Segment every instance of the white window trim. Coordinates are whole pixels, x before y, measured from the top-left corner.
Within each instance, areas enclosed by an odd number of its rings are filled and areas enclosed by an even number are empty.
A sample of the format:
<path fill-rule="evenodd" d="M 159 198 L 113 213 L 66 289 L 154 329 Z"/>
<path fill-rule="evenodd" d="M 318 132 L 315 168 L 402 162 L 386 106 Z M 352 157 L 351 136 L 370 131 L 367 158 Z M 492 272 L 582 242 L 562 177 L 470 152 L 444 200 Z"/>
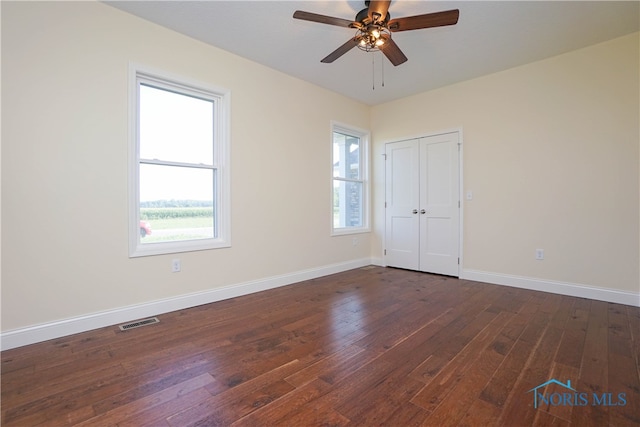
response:
<path fill-rule="evenodd" d="M 331 194 L 330 201 L 330 212 L 331 236 L 340 236 L 345 235 L 367 233 L 371 231 L 370 224 L 370 215 L 371 209 L 370 202 L 369 157 L 370 131 L 335 121 L 331 121 L 330 138 L 331 144 L 329 144 L 330 150 L 330 172 L 331 176 L 330 187 Z M 351 227 L 335 228 L 333 222 L 334 218 L 333 203 L 333 186 L 334 182 L 333 169 L 333 132 L 339 132 L 359 137 L 361 145 L 360 150 L 361 169 L 363 185 L 363 198 L 362 202 L 363 206 L 363 227 Z"/>
<path fill-rule="evenodd" d="M 175 253 L 231 247 L 230 183 L 230 90 L 220 88 L 138 64 L 130 63 L 128 88 L 129 96 L 128 104 L 129 112 L 129 257 L 135 257 Z M 214 166 L 217 172 L 216 186 L 214 192 L 217 217 L 217 238 L 142 244 L 140 240 L 139 223 L 140 219 L 139 198 L 139 167 L 140 163 L 138 129 L 138 77 L 148 81 L 156 80 L 161 84 L 169 84 L 192 93 L 200 92 L 217 103 L 214 121 Z"/>

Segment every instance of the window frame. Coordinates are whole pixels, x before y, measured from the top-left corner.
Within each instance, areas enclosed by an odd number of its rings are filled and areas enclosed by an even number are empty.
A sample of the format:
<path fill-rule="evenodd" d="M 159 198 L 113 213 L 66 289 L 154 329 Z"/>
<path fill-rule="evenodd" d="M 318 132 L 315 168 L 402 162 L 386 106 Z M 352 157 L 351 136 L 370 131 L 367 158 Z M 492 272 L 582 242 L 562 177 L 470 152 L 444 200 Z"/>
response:
<path fill-rule="evenodd" d="M 129 229 L 129 258 L 223 248 L 231 246 L 230 206 L 230 91 L 225 89 L 133 63 L 129 65 Z M 214 102 L 213 163 L 212 168 L 215 178 L 213 191 L 215 228 L 217 236 L 210 238 L 164 242 L 142 243 L 139 230 L 140 214 L 140 157 L 139 100 L 141 84 L 172 91 L 178 94 L 193 96 Z M 181 163 L 169 161 L 164 163 Z"/>
<path fill-rule="evenodd" d="M 370 232 L 370 201 L 369 158 L 370 131 L 335 121 L 331 121 L 331 126 L 330 139 L 331 177 L 330 190 L 331 188 L 330 209 L 331 236 L 336 236 L 365 233 Z M 347 182 L 358 182 L 362 184 L 362 198 L 361 202 L 362 220 L 362 225 L 357 227 L 352 226 L 348 227 L 335 227 L 334 218 L 334 184 L 335 180 Z M 360 179 L 340 178 L 334 177 L 334 161 L 333 152 L 334 132 L 345 134 L 351 136 L 358 137 L 360 141 L 360 148 L 359 163 Z"/>

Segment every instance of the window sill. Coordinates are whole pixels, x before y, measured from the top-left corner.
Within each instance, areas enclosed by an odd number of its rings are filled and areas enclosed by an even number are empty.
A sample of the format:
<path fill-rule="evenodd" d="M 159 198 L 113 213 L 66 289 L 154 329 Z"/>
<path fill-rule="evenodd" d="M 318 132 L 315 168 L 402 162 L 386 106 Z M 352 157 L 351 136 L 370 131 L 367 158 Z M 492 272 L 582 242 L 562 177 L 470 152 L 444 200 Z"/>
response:
<path fill-rule="evenodd" d="M 230 242 L 219 239 L 205 239 L 201 240 L 195 240 L 175 242 L 164 242 L 143 244 L 139 244 L 129 255 L 130 258 L 168 254 L 180 253 L 225 248 L 231 247 Z"/>
<path fill-rule="evenodd" d="M 368 233 L 372 230 L 368 227 L 360 227 L 356 228 L 354 227 L 355 228 L 333 229 L 332 228 L 331 236 L 339 236 L 357 234 L 361 234 Z"/>

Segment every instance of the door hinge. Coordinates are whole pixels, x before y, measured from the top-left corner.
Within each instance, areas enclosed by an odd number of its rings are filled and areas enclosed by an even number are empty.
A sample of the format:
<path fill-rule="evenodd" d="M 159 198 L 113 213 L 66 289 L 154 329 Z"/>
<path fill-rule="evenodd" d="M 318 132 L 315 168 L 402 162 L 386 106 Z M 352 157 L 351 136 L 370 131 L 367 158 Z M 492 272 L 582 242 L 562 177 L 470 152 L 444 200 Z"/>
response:
<path fill-rule="evenodd" d="M 456 261 L 458 261 L 458 265 L 460 265 L 460 259 L 458 256 L 458 260 Z"/>
<path fill-rule="evenodd" d="M 461 203 L 459 199 L 458 204 L 458 208 L 462 207 L 461 206 Z"/>
<path fill-rule="evenodd" d="M 384 249 L 384 255 L 388 254 L 387 253 L 386 249 Z"/>
<path fill-rule="evenodd" d="M 384 207 L 387 208 L 387 203 L 385 200 Z"/>
<path fill-rule="evenodd" d="M 384 158 L 384 160 L 387 160 L 387 154 L 382 154 L 382 155 Z"/>

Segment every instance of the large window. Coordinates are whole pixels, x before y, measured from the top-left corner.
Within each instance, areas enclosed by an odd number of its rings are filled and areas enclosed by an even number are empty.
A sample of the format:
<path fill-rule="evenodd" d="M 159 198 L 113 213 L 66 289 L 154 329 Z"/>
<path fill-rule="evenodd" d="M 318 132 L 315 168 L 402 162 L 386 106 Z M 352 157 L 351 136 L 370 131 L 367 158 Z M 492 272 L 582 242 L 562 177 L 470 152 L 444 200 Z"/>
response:
<path fill-rule="evenodd" d="M 368 184 L 367 180 L 368 166 L 368 132 L 355 129 L 333 123 L 332 130 L 332 166 L 333 170 L 332 189 L 332 226 L 333 234 L 340 234 L 369 231 Z"/>
<path fill-rule="evenodd" d="M 132 67 L 131 108 L 132 138 L 131 197 L 130 256 L 139 256 L 226 247 L 230 245 L 229 220 L 228 120 L 229 100 L 228 92 L 145 71 Z"/>

